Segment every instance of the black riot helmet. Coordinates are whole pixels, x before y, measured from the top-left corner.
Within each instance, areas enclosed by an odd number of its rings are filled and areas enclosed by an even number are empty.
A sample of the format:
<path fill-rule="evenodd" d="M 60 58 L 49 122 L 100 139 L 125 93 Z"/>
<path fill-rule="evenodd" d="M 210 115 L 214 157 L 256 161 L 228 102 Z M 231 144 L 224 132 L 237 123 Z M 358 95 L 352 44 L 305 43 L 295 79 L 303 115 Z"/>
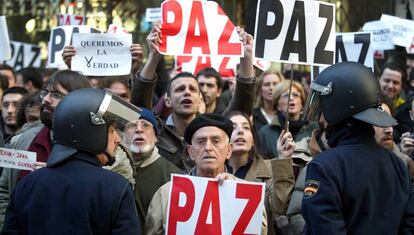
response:
<path fill-rule="evenodd" d="M 312 81 L 310 87 L 311 88 L 305 110 L 305 113 L 316 112 L 322 112 L 328 124 L 333 125 L 337 124 L 351 117 L 376 126 L 383 127 L 387 127 L 397 125 L 396 120 L 389 115 L 382 107 L 379 101 L 380 93 L 380 86 L 372 71 L 367 68 L 363 65 L 355 62 L 342 62 L 331 66 L 322 71 L 315 81 Z"/>
<path fill-rule="evenodd" d="M 115 123 L 119 126 L 123 126 L 128 122 L 138 119 L 140 111 L 137 107 L 125 101 L 120 97 L 113 94 L 108 90 L 86 88 L 72 91 L 62 99 L 57 106 L 54 112 L 53 121 L 53 135 L 55 143 L 52 150 L 51 156 L 48 161 L 48 166 L 53 165 L 66 159 L 78 151 L 86 152 L 94 155 L 106 152 L 108 137 L 108 129 L 109 125 Z"/>

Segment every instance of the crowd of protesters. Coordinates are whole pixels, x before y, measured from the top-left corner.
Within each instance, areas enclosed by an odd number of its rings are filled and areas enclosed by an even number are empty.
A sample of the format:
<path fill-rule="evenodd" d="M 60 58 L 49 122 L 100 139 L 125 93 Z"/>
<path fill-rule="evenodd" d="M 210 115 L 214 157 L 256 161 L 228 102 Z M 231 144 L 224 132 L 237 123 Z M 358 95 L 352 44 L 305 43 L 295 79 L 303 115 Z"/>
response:
<path fill-rule="evenodd" d="M 306 120 L 303 117 L 309 91 L 302 84 L 303 80 L 311 82 L 306 74 L 291 81 L 281 73 L 275 70 L 259 71 L 253 67 L 253 37 L 238 27 L 238 33 L 244 47 L 244 53 L 235 78 L 223 78 L 214 68 L 205 68 L 196 74 L 185 72 L 162 73 L 164 57 L 157 51 L 161 30 L 156 23 L 146 39 L 147 56 L 139 43 L 131 46 L 133 68 L 130 76 L 87 77 L 78 72 L 67 70 L 47 72 L 32 67 L 16 71 L 6 65 L 0 65 L 0 94 L 1 100 L 0 147 L 36 152 L 37 156 L 34 172 L 7 168 L 1 169 L 0 186 L 0 224 L 4 234 L 165 234 L 170 174 L 186 174 L 223 180 L 242 180 L 265 183 L 265 210 L 263 214 L 262 234 L 414 234 L 414 208 L 411 202 L 411 181 L 406 188 L 405 176 L 414 178 L 414 97 L 412 56 L 397 48 L 386 60 L 379 63 L 376 81 L 380 89 L 377 101 L 381 110 L 390 114 L 398 121 L 398 125 L 379 125 L 344 114 L 347 121 L 324 118 L 322 114 Z M 115 147 L 108 158 L 101 158 L 99 151 L 76 145 L 69 148 L 59 124 L 64 115 L 76 115 L 75 108 L 82 109 L 83 104 L 73 104 L 72 110 L 62 114 L 64 108 L 56 109 L 64 98 L 78 90 L 106 89 L 140 109 L 138 117 L 119 128 L 121 135 L 113 133 L 112 142 Z M 372 155 L 390 154 L 392 165 L 382 171 L 380 164 L 370 166 L 369 156 L 361 157 L 367 172 L 376 171 L 404 175 L 394 178 L 383 176 L 367 183 L 350 178 L 364 175 L 352 175 L 358 168 L 344 156 L 341 160 L 332 160 L 334 170 L 328 168 L 331 149 L 340 145 L 343 137 L 333 136 L 339 129 L 351 133 L 359 133 L 375 143 L 375 148 L 364 146 L 360 149 Z M 80 162 L 89 157 L 78 153 L 62 157 L 56 151 L 70 151 L 74 149 L 91 153 L 100 161 L 91 163 L 124 176 L 125 181 L 90 168 L 109 180 L 87 186 L 87 182 L 73 182 L 75 189 L 65 186 L 65 179 L 52 170 L 62 168 L 61 164 L 73 156 Z M 379 192 L 365 185 L 389 184 L 403 185 L 408 192 L 398 194 L 396 189 L 381 197 L 394 199 L 395 209 L 380 210 L 360 212 L 358 203 L 376 203 L 364 209 L 381 206 L 374 194 L 367 199 L 364 195 Z M 318 177 L 318 170 L 329 174 L 331 170 L 343 172 L 340 190 L 348 190 L 359 198 L 348 198 L 348 191 L 337 193 L 331 178 L 309 181 L 310 177 Z M 79 197 L 96 197 L 110 204 L 100 210 Z M 64 62 L 70 67 L 71 58 L 77 53 L 72 46 L 66 46 L 63 53 Z M 118 187 L 131 187 L 124 190 L 117 208 L 109 208 Z M 394 218 L 390 226 L 370 223 L 371 229 L 359 223 L 384 221 L 370 218 L 370 217 Z M 80 163 L 72 164 L 67 177 L 86 174 Z M 75 203 L 55 199 L 54 193 L 65 199 L 64 192 L 76 190 Z M 333 214 L 333 209 L 321 207 L 313 209 L 319 203 L 331 203 L 342 209 L 341 213 Z M 97 142 L 107 141 L 105 136 L 95 134 L 91 138 Z M 103 183 L 116 185 L 109 190 L 100 191 Z M 341 109 L 341 101 L 337 100 L 330 113 Z M 348 155 L 347 149 L 337 150 L 337 155 Z M 323 193 L 340 195 L 334 198 L 322 197 Z M 49 187 L 42 177 L 51 177 Z M 96 176 L 91 176 L 91 182 L 99 181 Z M 73 129 L 86 135 L 87 130 Z M 107 125 L 105 132 L 110 132 L 112 125 Z M 94 190 L 101 192 L 105 197 L 100 197 Z M 338 68 L 337 73 L 348 74 Z M 355 72 L 348 76 L 361 76 Z M 329 181 L 329 188 L 323 184 Z M 318 158 L 319 162 L 309 163 Z"/>

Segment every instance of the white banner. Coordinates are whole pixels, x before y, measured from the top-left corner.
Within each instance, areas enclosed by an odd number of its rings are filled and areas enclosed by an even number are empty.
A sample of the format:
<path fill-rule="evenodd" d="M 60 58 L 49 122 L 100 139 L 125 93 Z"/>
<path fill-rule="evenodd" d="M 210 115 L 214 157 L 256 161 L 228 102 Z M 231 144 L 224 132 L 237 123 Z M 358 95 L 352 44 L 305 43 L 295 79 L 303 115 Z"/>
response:
<path fill-rule="evenodd" d="M 51 30 L 51 32 L 48 49 L 48 60 L 47 67 L 52 68 L 56 68 L 67 69 L 67 67 L 63 60 L 62 55 L 64 47 L 71 44 L 72 36 L 73 33 L 100 33 L 100 31 L 96 29 L 92 28 L 88 26 L 59 26 L 61 27 L 56 27 Z"/>
<path fill-rule="evenodd" d="M 145 19 L 146 22 L 150 22 L 161 21 L 162 19 L 161 8 L 146 8 Z"/>
<path fill-rule="evenodd" d="M 314 65 L 328 65 L 334 63 L 335 54 L 335 5 L 316 1 L 282 0 L 278 1 L 270 0 L 259 0 L 257 9 L 256 20 L 254 53 L 255 57 L 269 61 Z"/>
<path fill-rule="evenodd" d="M 12 149 L 2 148 L 0 148 L 0 167 L 17 169 L 24 170 L 28 170 L 32 171 L 34 168 L 34 163 L 36 163 L 36 153 L 34 152 L 25 151 Z"/>
<path fill-rule="evenodd" d="M 108 76 L 125 75 L 130 74 L 131 68 L 132 58 L 130 50 L 130 47 L 132 43 L 132 34 L 105 34 L 83 33 L 74 33 L 72 46 L 73 45 L 77 53 L 72 59 L 72 63 L 71 66 L 72 70 L 79 71 L 88 76 Z"/>
<path fill-rule="evenodd" d="M 7 25 L 5 16 L 0 16 L 0 61 L 6 60 L 10 59 L 11 55 L 11 51 L 9 38 Z"/>
<path fill-rule="evenodd" d="M 372 47 L 372 33 L 368 32 L 364 33 L 365 32 L 354 32 L 350 33 L 337 33 L 336 40 L 336 64 L 345 61 L 351 61 L 360 63 L 373 70 L 374 68 L 374 51 Z"/>
<path fill-rule="evenodd" d="M 394 44 L 392 40 L 391 27 L 392 25 L 389 23 L 387 23 L 379 20 L 377 21 L 372 21 L 365 23 L 363 27 L 363 31 L 368 32 L 372 32 L 373 34 L 372 42 L 372 46 L 374 50 L 388 50 L 393 49 L 395 48 Z"/>
<path fill-rule="evenodd" d="M 380 20 L 387 23 L 391 23 L 392 24 L 391 29 L 392 39 L 394 44 L 397 45 L 405 47 L 410 47 L 414 36 L 414 21 L 412 20 L 403 19 L 398 17 L 382 14 L 381 18 Z"/>
<path fill-rule="evenodd" d="M 11 58 L 8 60 L 4 61 L 4 63 L 14 68 L 15 72 L 23 68 L 30 67 L 34 67 L 38 68 L 41 67 L 41 48 L 37 45 L 20 42 L 14 41 L 10 41 L 11 54 L 12 54 Z"/>
<path fill-rule="evenodd" d="M 87 18 L 83 16 L 78 15 L 64 14 L 59 14 L 57 15 L 58 19 L 58 26 L 71 26 L 69 25 L 75 26 L 82 25 L 86 25 L 86 22 Z"/>
<path fill-rule="evenodd" d="M 213 1 L 204 1 L 196 0 L 192 1 L 184 0 L 177 0 L 173 1 L 164 1 L 161 6 L 162 12 L 162 42 L 158 49 L 160 53 L 167 55 L 193 55 L 197 56 L 204 55 L 239 56 L 243 56 L 243 47 L 235 28 L 233 24 L 217 3 Z"/>
<path fill-rule="evenodd" d="M 173 174 L 172 176 L 168 207 L 168 214 L 166 224 L 166 235 L 176 235 L 201 234 L 205 235 L 234 234 L 260 234 L 261 230 L 262 218 L 264 210 L 264 183 L 228 180 L 219 186 L 217 181 L 207 178 Z"/>

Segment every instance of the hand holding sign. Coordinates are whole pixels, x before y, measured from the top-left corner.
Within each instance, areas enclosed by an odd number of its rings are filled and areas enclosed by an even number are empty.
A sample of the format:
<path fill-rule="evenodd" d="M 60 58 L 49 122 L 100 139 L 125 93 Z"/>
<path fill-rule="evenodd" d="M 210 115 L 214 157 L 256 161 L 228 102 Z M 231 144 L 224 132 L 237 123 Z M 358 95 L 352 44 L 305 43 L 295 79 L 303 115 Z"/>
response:
<path fill-rule="evenodd" d="M 62 56 L 64 63 L 69 67 L 67 68 L 71 68 L 71 63 L 72 57 L 76 55 L 76 51 L 74 47 L 72 45 L 68 45 L 67 47 L 66 45 L 63 51 Z"/>
<path fill-rule="evenodd" d="M 161 30 L 162 26 L 160 23 L 155 23 L 150 33 L 147 35 L 146 40 L 149 49 L 149 53 L 147 61 L 144 66 L 140 73 L 140 76 L 149 79 L 155 78 L 156 69 L 159 62 L 161 58 L 161 54 L 158 52 L 158 48 L 162 42 L 161 38 L 162 34 Z"/>
<path fill-rule="evenodd" d="M 130 48 L 131 53 L 132 57 L 132 62 L 131 73 L 134 74 L 138 71 L 143 62 L 144 57 L 143 52 L 143 50 L 140 44 L 132 44 Z"/>
<path fill-rule="evenodd" d="M 243 28 L 237 27 L 237 30 L 239 34 L 241 40 L 244 47 L 244 57 L 240 57 L 240 62 L 239 75 L 242 77 L 249 78 L 254 77 L 253 62 L 253 52 L 252 54 L 253 46 L 253 37 L 242 29 Z"/>

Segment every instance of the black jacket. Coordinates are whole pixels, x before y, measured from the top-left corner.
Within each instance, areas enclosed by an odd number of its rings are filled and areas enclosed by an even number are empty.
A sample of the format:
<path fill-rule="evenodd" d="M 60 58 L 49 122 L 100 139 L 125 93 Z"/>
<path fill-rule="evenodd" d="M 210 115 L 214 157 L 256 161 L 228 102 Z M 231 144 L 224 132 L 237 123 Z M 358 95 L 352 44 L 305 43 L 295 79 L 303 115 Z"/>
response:
<path fill-rule="evenodd" d="M 120 175 L 102 168 L 96 158 L 88 154 L 78 152 L 65 161 L 52 167 L 46 167 L 35 171 L 24 178 L 17 185 L 12 195 L 7 211 L 2 234 L 61 234 L 121 234 L 141 234 L 140 224 L 134 201 L 134 194 L 130 183 Z"/>
<path fill-rule="evenodd" d="M 344 124 L 327 133 L 329 145 L 334 148 L 321 153 L 308 165 L 302 211 L 306 223 L 305 234 L 332 235 L 342 234 L 371 235 L 414 234 L 414 203 L 413 190 L 407 170 L 400 159 L 391 152 L 377 145 L 373 137 L 374 131 L 371 125 L 358 121 L 354 121 L 351 126 Z"/>

